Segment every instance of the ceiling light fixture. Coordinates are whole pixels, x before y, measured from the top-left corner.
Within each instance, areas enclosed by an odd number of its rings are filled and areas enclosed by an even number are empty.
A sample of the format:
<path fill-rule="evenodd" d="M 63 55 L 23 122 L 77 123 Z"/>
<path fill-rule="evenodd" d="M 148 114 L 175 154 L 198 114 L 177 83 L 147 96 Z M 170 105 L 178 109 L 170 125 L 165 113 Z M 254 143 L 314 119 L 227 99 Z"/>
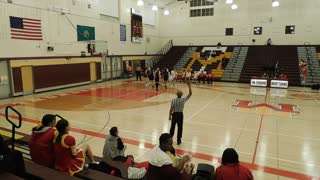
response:
<path fill-rule="evenodd" d="M 158 6 L 154 5 L 152 7 L 153 12 L 154 11 L 158 11 Z"/>
<path fill-rule="evenodd" d="M 170 14 L 169 10 L 165 10 L 164 13 L 165 16 L 168 16 Z"/>
<path fill-rule="evenodd" d="M 273 0 L 272 3 L 272 7 L 278 7 L 280 4 L 278 0 Z"/>
<path fill-rule="evenodd" d="M 231 9 L 234 10 L 238 9 L 238 5 L 236 4 L 232 4 Z"/>
<path fill-rule="evenodd" d="M 144 5 L 144 1 L 142 0 L 138 0 L 137 5 L 139 6 L 143 6 Z"/>
<path fill-rule="evenodd" d="M 226 4 L 232 4 L 233 2 L 233 0 L 226 0 Z"/>

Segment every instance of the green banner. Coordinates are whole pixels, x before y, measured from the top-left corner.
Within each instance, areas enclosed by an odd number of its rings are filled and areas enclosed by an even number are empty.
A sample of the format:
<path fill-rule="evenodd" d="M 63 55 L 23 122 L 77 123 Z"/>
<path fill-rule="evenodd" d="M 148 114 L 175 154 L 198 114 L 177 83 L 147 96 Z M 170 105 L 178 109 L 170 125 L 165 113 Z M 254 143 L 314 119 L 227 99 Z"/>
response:
<path fill-rule="evenodd" d="M 80 41 L 84 41 L 95 40 L 95 27 L 86 26 L 78 25 L 77 26 L 77 40 Z"/>

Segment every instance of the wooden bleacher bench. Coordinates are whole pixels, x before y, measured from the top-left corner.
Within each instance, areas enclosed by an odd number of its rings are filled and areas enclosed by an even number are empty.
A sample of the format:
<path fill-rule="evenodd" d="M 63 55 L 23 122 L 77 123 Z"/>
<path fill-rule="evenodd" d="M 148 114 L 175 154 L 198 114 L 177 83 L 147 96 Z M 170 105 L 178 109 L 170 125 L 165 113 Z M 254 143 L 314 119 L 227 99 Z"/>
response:
<path fill-rule="evenodd" d="M 79 179 L 79 178 L 88 180 L 99 179 L 105 179 L 116 180 L 123 179 L 118 177 L 117 177 L 101 172 L 91 169 L 89 169 L 86 173 L 85 171 L 75 174 L 76 177 L 71 177 L 57 171 L 56 170 L 45 167 L 32 162 L 32 161 L 25 160 L 26 170 L 27 168 L 27 174 L 31 176 L 34 176 L 40 179 L 50 179 L 63 178 Z M 126 179 L 127 179 L 128 175 L 128 170 L 129 166 L 123 163 L 117 162 L 106 162 L 108 163 L 112 166 L 117 168 L 121 171 L 122 177 Z M 18 138 L 15 143 L 24 144 L 28 144 L 29 138 L 32 136 L 22 133 L 17 133 L 16 131 L 16 138 Z M 5 137 L 3 134 L 3 138 L 7 141 L 8 141 L 12 138 L 7 135 Z M 96 161 L 103 161 L 103 158 L 99 157 L 95 157 Z M 3 128 L 0 127 L 0 130 L 8 132 L 10 132 L 10 130 Z M 37 171 L 38 167 L 43 173 Z"/>
<path fill-rule="evenodd" d="M 16 176 L 13 174 L 7 172 L 3 172 L 1 173 L 0 174 L 0 179 L 7 180 L 23 180 L 23 178 L 19 178 L 21 177 Z"/>
<path fill-rule="evenodd" d="M 86 171 L 86 170 L 80 172 L 74 175 L 75 176 L 82 179 L 87 180 L 100 180 L 98 179 L 105 180 L 122 180 L 124 179 L 115 176 L 109 175 L 105 173 L 90 169 Z"/>
<path fill-rule="evenodd" d="M 48 168 L 37 164 L 27 160 L 25 160 L 26 173 L 28 178 L 26 179 L 36 179 L 55 180 L 79 180 L 79 178 L 75 177 L 69 176 L 53 169 Z"/>

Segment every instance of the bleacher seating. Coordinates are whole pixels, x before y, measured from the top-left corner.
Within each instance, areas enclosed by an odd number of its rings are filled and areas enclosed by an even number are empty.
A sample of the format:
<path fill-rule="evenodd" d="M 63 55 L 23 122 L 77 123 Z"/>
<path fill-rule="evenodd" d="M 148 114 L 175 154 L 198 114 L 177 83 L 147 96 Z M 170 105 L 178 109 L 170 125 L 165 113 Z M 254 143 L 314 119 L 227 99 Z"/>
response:
<path fill-rule="evenodd" d="M 190 71 L 194 72 L 195 71 L 200 71 L 201 67 L 205 67 L 204 71 L 211 72 L 214 74 L 215 79 L 219 79 L 223 76 L 224 70 L 228 62 L 232 55 L 232 49 L 228 47 L 224 53 L 222 50 L 217 50 L 212 47 L 206 47 L 202 49 L 201 48 L 200 46 L 192 56 L 190 60 L 182 70 L 186 71 Z M 199 58 L 200 55 L 200 60 Z"/>
<path fill-rule="evenodd" d="M 267 67 L 275 66 L 278 61 L 280 68 L 280 73 L 284 73 L 288 75 L 289 83 L 291 85 L 300 85 L 300 75 L 298 57 L 297 50 L 296 46 L 250 46 L 245 63 L 240 76 L 240 82 L 245 83 L 249 83 L 251 78 L 254 76 L 261 76 L 265 72 Z M 273 75 L 273 72 L 268 72 L 272 75 Z"/>
<path fill-rule="evenodd" d="M 89 180 L 102 179 L 119 180 L 123 178 L 117 177 L 101 172 L 90 169 L 76 174 L 72 177 L 58 171 L 32 162 L 31 159 L 29 150 L 28 145 L 28 141 L 31 136 L 26 134 L 20 133 L 16 133 L 15 149 L 23 153 L 23 157 L 25 158 L 26 176 L 27 179 L 44 179 L 49 180 L 62 179 L 71 180 L 82 179 Z M 117 163 L 108 162 L 113 166 L 121 170 L 122 176 L 125 180 L 128 176 L 127 170 L 128 166 L 123 164 Z M 11 137 L 11 130 L 4 128 L 0 128 L 1 134 L 5 142 L 9 142 Z M 7 173 L 2 176 L 7 176 L 13 178 L 20 178 Z M 102 161 L 103 158 L 95 157 L 97 161 Z M 2 177 L 0 173 L 0 178 Z"/>
<path fill-rule="evenodd" d="M 173 46 L 158 62 L 154 67 L 157 67 L 161 69 L 165 68 L 172 69 L 183 55 L 185 53 L 188 48 L 187 46 Z"/>

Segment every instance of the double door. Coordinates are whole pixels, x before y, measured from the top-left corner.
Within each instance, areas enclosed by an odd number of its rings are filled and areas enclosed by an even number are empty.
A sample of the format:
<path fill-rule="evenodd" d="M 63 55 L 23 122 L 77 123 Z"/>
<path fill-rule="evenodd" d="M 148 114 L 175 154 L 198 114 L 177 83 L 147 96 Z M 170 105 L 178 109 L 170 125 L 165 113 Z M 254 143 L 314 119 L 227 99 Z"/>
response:
<path fill-rule="evenodd" d="M 101 67 L 102 77 L 103 80 L 108 80 L 117 79 L 121 77 L 122 73 L 122 58 L 120 57 L 106 57 L 102 59 L 102 63 Z"/>

